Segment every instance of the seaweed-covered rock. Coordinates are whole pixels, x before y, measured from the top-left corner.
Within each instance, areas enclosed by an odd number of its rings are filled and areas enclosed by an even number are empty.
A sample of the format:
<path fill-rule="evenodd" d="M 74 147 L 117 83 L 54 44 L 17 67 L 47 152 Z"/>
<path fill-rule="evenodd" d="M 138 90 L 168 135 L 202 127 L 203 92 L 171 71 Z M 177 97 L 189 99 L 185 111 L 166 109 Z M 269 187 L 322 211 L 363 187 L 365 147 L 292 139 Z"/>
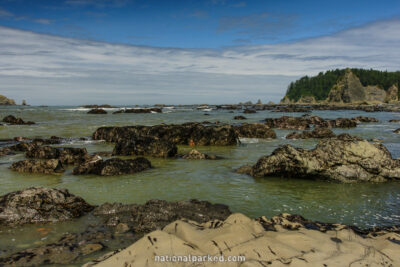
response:
<path fill-rule="evenodd" d="M 299 133 L 300 132 L 295 132 L 291 133 L 286 136 L 286 139 L 300 139 L 319 138 L 330 138 L 335 136 L 335 135 L 330 129 L 326 128 L 316 128 L 312 131 L 306 131 Z"/>
<path fill-rule="evenodd" d="M 139 137 L 117 142 L 113 151 L 113 155 L 134 155 L 160 157 L 166 158 L 168 157 L 172 157 L 176 156 L 177 152 L 177 146 L 173 143 L 166 141 L 150 137 Z"/>
<path fill-rule="evenodd" d="M 63 173 L 65 170 L 60 160 L 56 159 L 50 159 L 46 160 L 24 160 L 16 162 L 13 163 L 10 168 L 11 170 L 19 172 L 34 173 L 52 174 L 56 174 Z"/>
<path fill-rule="evenodd" d="M 310 128 L 310 123 L 308 119 L 303 117 L 302 117 L 301 117 L 281 116 L 283 117 L 277 118 L 269 118 L 265 119 L 265 124 L 271 128 L 288 129 L 293 129 L 302 130 Z"/>
<path fill-rule="evenodd" d="M 112 158 L 104 161 L 100 157 L 96 156 L 94 158 L 85 162 L 74 168 L 73 174 L 77 175 L 86 174 L 93 174 L 103 176 L 111 176 L 127 174 L 132 174 L 146 170 L 151 168 L 151 162 L 146 159 L 141 157 L 134 159 L 129 159 L 125 160 L 117 158 Z"/>
<path fill-rule="evenodd" d="M 212 160 L 219 159 L 221 158 L 215 155 L 210 155 L 202 153 L 197 150 L 193 149 L 188 153 L 182 156 L 183 159 L 189 159 L 202 160 L 207 159 Z"/>
<path fill-rule="evenodd" d="M 25 121 L 21 118 L 16 118 L 16 117 L 12 115 L 9 115 L 3 118 L 3 122 L 13 125 L 30 125 L 35 124 L 34 122 L 30 121 Z"/>
<path fill-rule="evenodd" d="M 94 206 L 89 205 L 85 200 L 72 194 L 66 189 L 56 189 L 37 187 L 32 187 L 27 189 L 6 194 L 7 195 L 0 196 L 0 225 L 16 225 L 36 223 L 54 222 L 67 220 L 79 217 L 92 210 L 93 210 Z"/>
<path fill-rule="evenodd" d="M 26 152 L 26 157 L 30 158 L 43 159 L 58 159 L 64 164 L 73 164 L 85 161 L 87 157 L 87 152 L 86 148 L 79 148 L 67 147 L 59 148 L 47 146 L 34 146 Z"/>
<path fill-rule="evenodd" d="M 368 181 L 379 182 L 396 179 L 400 179 L 400 161 L 392 158 L 390 152 L 381 144 L 374 144 L 364 140 L 346 135 L 341 135 L 336 138 L 322 139 L 315 148 L 311 150 L 307 150 L 287 145 L 281 147 L 277 149 L 269 156 L 261 157 L 253 167 L 250 174 L 255 177 L 280 176 L 291 177 L 295 178 L 322 179 L 346 182 Z"/>
<path fill-rule="evenodd" d="M 267 125 L 263 123 L 244 123 L 242 124 L 234 127 L 236 133 L 239 137 L 250 138 L 257 138 L 272 139 L 276 138 L 276 134 L 274 130 L 272 129 Z"/>

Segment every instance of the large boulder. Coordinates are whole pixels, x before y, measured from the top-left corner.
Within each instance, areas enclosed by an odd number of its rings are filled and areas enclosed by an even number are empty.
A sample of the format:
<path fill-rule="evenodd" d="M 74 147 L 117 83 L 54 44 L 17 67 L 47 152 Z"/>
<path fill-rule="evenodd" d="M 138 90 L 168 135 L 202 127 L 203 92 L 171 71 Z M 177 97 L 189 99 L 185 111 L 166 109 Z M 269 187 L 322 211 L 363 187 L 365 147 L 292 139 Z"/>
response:
<path fill-rule="evenodd" d="M 381 144 L 375 144 L 346 135 L 341 135 L 337 138 L 325 139 L 321 140 L 315 148 L 311 150 L 307 150 L 287 145 L 281 147 L 277 149 L 269 156 L 265 156 L 259 159 L 257 163 L 252 167 L 250 174 L 255 177 L 280 176 L 299 178 L 316 179 L 314 178 L 346 182 L 368 181 L 379 182 L 400 178 L 400 161 L 392 158 L 388 150 Z"/>
<path fill-rule="evenodd" d="M 34 146 L 26 152 L 26 157 L 30 158 L 43 159 L 58 159 L 64 164 L 73 164 L 85 161 L 88 156 L 86 148 L 81 148 L 65 147 L 59 148 L 47 146 Z"/>
<path fill-rule="evenodd" d="M 96 109 L 91 109 L 91 110 L 86 113 L 88 114 L 107 114 L 107 111 L 103 110 L 105 109 L 99 108 L 94 108 Z"/>
<path fill-rule="evenodd" d="M 16 117 L 12 115 L 9 115 L 3 118 L 3 122 L 13 125 L 30 125 L 35 124 L 34 122 L 30 121 L 25 121 L 21 118 L 16 118 Z"/>
<path fill-rule="evenodd" d="M 36 187 L 32 187 L 27 189 L 6 194 L 7 195 L 0 196 L 0 225 L 17 225 L 34 223 L 57 222 L 79 217 L 92 210 L 94 207 L 90 205 L 81 198 L 72 194 L 66 189 L 56 189 Z"/>
<path fill-rule="evenodd" d="M 46 160 L 24 160 L 16 162 L 13 163 L 10 168 L 11 170 L 19 172 L 33 173 L 54 174 L 59 174 L 64 172 L 65 170 L 60 160 L 56 159 L 50 159 Z"/>
<path fill-rule="evenodd" d="M 330 129 L 326 128 L 316 128 L 312 131 L 304 131 L 300 133 L 299 132 L 295 132 L 291 133 L 286 136 L 286 139 L 300 139 L 319 138 L 330 138 L 335 136 L 335 135 Z"/>
<path fill-rule="evenodd" d="M 125 141 L 133 138 L 142 137 L 151 137 L 181 145 L 186 145 L 193 144 L 201 146 L 218 145 L 222 146 L 231 145 L 235 145 L 237 142 L 237 136 L 232 126 L 226 125 L 219 126 L 215 125 L 206 126 L 199 123 L 187 123 L 179 125 L 166 125 L 144 126 L 107 127 L 103 127 L 99 128 L 93 133 L 92 138 L 95 140 L 104 140 L 110 142 L 114 142 Z"/>
<path fill-rule="evenodd" d="M 272 138 L 272 139 L 276 138 L 276 134 L 274 130 L 272 129 L 267 125 L 263 123 L 254 123 L 248 124 L 250 123 L 245 123 L 238 126 L 234 126 L 234 128 L 236 133 L 239 137 L 250 138 L 259 138 L 268 139 Z"/>
<path fill-rule="evenodd" d="M 208 159 L 209 160 L 213 160 L 220 159 L 220 157 L 214 155 L 210 155 L 203 153 L 200 152 L 200 151 L 193 149 L 188 153 L 182 156 L 183 159 L 187 159 L 202 160 Z"/>
<path fill-rule="evenodd" d="M 104 161 L 100 157 L 96 156 L 94 158 L 83 163 L 73 169 L 73 174 L 76 175 L 89 174 L 93 174 L 103 176 L 113 176 L 127 174 L 132 174 L 140 172 L 151 168 L 151 162 L 145 158 L 141 157 L 134 159 L 129 159 L 125 160 L 117 158 L 112 158 Z"/>
<path fill-rule="evenodd" d="M 134 138 L 117 142 L 113 151 L 113 155 L 122 155 L 126 156 L 133 155 L 143 156 L 148 155 L 146 156 L 160 157 L 164 158 L 176 156 L 177 152 L 177 146 L 173 143 L 151 137 L 141 137 L 137 138 Z"/>
<path fill-rule="evenodd" d="M 302 117 L 301 117 L 281 116 L 283 117 L 277 118 L 269 118 L 265 119 L 265 123 L 268 127 L 272 128 L 287 129 L 293 129 L 302 130 L 307 129 L 310 127 L 310 123 L 308 119 L 303 117 Z"/>

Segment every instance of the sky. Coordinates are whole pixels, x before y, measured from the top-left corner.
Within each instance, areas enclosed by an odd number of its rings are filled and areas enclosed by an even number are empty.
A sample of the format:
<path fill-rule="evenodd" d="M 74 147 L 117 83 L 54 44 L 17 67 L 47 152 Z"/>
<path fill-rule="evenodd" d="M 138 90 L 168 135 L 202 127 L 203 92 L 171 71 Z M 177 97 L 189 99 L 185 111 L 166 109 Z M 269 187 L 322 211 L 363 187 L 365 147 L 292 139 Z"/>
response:
<path fill-rule="evenodd" d="M 208 103 L 212 104 L 235 103 L 248 100 L 279 101 L 284 95 L 289 83 L 305 75 L 313 75 L 330 69 L 352 67 L 394 71 L 400 69 L 400 1 L 358 1 L 310 1 L 192 0 L 181 1 L 123 0 L 0 0 L 0 93 L 19 102 L 26 98 L 28 104 L 38 105 L 125 104 L 185 104 Z"/>

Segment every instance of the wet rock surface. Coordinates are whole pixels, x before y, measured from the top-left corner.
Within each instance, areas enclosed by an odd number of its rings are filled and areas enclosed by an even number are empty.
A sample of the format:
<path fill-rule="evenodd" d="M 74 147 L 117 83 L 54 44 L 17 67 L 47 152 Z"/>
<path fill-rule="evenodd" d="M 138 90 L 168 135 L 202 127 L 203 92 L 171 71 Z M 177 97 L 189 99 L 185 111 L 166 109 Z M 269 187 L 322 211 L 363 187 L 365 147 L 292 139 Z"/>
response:
<path fill-rule="evenodd" d="M 236 133 L 239 137 L 248 138 L 253 138 L 270 139 L 274 139 L 276 138 L 276 134 L 274 130 L 272 129 L 267 125 L 263 123 L 244 123 L 242 124 L 237 126 L 233 126 Z"/>
<path fill-rule="evenodd" d="M 128 113 L 138 113 L 136 114 L 143 113 L 162 113 L 162 109 L 158 108 L 149 108 L 141 109 L 137 108 L 139 109 L 122 109 L 114 112 L 113 114 Z"/>
<path fill-rule="evenodd" d="M 94 207 L 85 202 L 83 199 L 70 193 L 67 189 L 53 189 L 38 187 L 32 187 L 27 189 L 10 193 L 2 196 L 0 196 L 0 225 L 4 225 L 8 226 L 13 225 L 62 221 L 79 217 L 92 210 Z"/>
<path fill-rule="evenodd" d="M 73 164 L 85 161 L 88 156 L 87 150 L 84 148 L 79 148 L 67 147 L 59 148 L 47 146 L 34 146 L 26 152 L 26 158 L 47 159 L 58 159 L 64 164 Z"/>
<path fill-rule="evenodd" d="M 312 131 L 304 131 L 300 133 L 299 132 L 295 132 L 291 133 L 286 136 L 286 139 L 300 139 L 319 138 L 330 138 L 335 136 L 335 135 L 330 129 L 326 128 L 316 128 Z"/>
<path fill-rule="evenodd" d="M 245 114 L 252 114 L 256 113 L 256 110 L 252 109 L 246 109 L 242 112 Z"/>
<path fill-rule="evenodd" d="M 117 158 L 112 158 L 104 161 L 104 160 L 97 156 L 85 162 L 74 168 L 73 173 L 75 175 L 89 174 L 93 174 L 103 176 L 113 176 L 127 174 L 132 174 L 140 172 L 151 168 L 151 162 L 146 159 L 141 157 L 134 159 L 129 159 L 125 160 Z"/>
<path fill-rule="evenodd" d="M 232 126 L 228 125 L 211 125 L 207 126 L 199 123 L 184 123 L 186 124 L 174 125 L 137 126 L 113 127 L 102 127 L 97 129 L 93 134 L 92 138 L 95 140 L 104 140 L 110 142 L 115 142 L 128 140 L 139 137 L 151 137 L 177 144 L 178 145 L 186 145 L 193 144 L 201 146 L 215 145 L 219 145 L 223 146 L 228 145 L 235 145 L 237 142 L 237 136 Z"/>
<path fill-rule="evenodd" d="M 188 153 L 182 156 L 183 159 L 198 160 L 213 160 L 220 159 L 222 158 L 215 155 L 210 155 L 203 153 L 202 153 L 195 149 L 193 149 Z"/>
<path fill-rule="evenodd" d="M 367 181 L 380 182 L 388 180 L 400 179 L 400 161 L 392 158 L 388 150 L 381 144 L 373 144 L 345 134 L 346 135 L 340 135 L 336 138 L 326 139 L 321 140 L 315 148 L 311 150 L 296 148 L 290 145 L 285 145 L 277 149 L 269 156 L 261 157 L 253 167 L 250 174 L 255 177 L 282 176 L 294 178 L 317 179 L 321 179 L 345 182 Z"/>
<path fill-rule="evenodd" d="M 291 106 L 278 106 L 275 110 L 274 108 L 273 112 L 286 112 L 290 113 L 292 112 L 307 113 L 311 112 L 311 109 L 299 106 L 293 106 L 289 105 Z"/>
<path fill-rule="evenodd" d="M 14 171 L 26 173 L 33 173 L 54 174 L 60 174 L 64 172 L 65 170 L 60 160 L 56 159 L 49 159 L 47 160 L 24 160 L 16 162 L 15 162 L 11 165 L 10 169 Z"/>
<path fill-rule="evenodd" d="M 107 111 L 103 110 L 105 109 L 98 108 L 94 108 L 96 109 L 91 109 L 91 110 L 86 113 L 88 114 L 107 114 Z"/>
<path fill-rule="evenodd" d="M 235 120 L 244 120 L 248 119 L 244 116 L 238 115 L 239 116 L 235 116 L 234 119 Z"/>
<path fill-rule="evenodd" d="M 30 125 L 35 124 L 34 122 L 30 121 L 25 121 L 21 118 L 16 118 L 16 117 L 12 115 L 9 115 L 3 118 L 3 122 L 13 125 Z"/>
<path fill-rule="evenodd" d="M 287 129 L 293 129 L 302 130 L 310 128 L 310 124 L 309 120 L 303 117 L 297 117 L 283 116 L 279 118 L 269 118 L 265 119 L 265 124 L 269 126 L 270 128 Z"/>
<path fill-rule="evenodd" d="M 113 151 L 113 155 L 122 155 L 126 156 L 130 155 L 147 156 L 160 157 L 164 158 L 176 156 L 178 150 L 176 145 L 173 143 L 151 137 L 133 137 L 132 139 L 117 142 Z"/>

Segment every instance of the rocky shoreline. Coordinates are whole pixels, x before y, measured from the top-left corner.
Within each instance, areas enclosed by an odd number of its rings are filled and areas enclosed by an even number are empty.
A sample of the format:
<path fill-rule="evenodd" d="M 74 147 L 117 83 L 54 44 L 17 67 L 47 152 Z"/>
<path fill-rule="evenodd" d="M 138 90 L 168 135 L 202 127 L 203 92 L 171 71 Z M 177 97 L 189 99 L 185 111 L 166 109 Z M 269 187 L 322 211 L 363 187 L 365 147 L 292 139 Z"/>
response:
<path fill-rule="evenodd" d="M 90 214 L 98 219 L 96 224 L 90 225 L 85 231 L 78 233 L 67 233 L 56 242 L 17 251 L 2 251 L 4 256 L 0 257 L 0 266 L 36 266 L 46 264 L 72 264 L 88 262 L 95 255 L 107 254 L 99 260 L 93 261 L 85 266 L 122 266 L 127 262 L 135 261 L 135 266 L 142 266 L 146 262 L 150 262 L 152 266 L 158 266 L 154 261 L 154 255 L 225 255 L 244 255 L 246 259 L 243 266 L 260 266 L 255 264 L 270 264 L 274 262 L 296 266 L 300 263 L 327 265 L 334 263 L 348 264 L 360 257 L 359 262 L 366 263 L 385 261 L 387 266 L 394 266 L 400 262 L 400 258 L 397 252 L 400 243 L 399 226 L 381 228 L 361 229 L 357 227 L 311 221 L 297 215 L 281 214 L 270 219 L 263 217 L 251 219 L 241 214 L 232 214 L 228 206 L 195 200 L 175 202 L 169 202 L 158 200 L 151 200 L 142 205 L 134 204 L 106 203 L 99 206 L 90 205 L 83 199 L 70 193 L 65 189 L 37 188 L 29 188 L 24 190 L 13 192 L 0 197 L 0 227 L 17 227 L 24 224 L 43 223 L 71 220 Z M 108 247 L 112 242 L 120 244 L 119 250 L 108 254 Z M 361 257 L 366 247 L 374 252 Z M 336 252 L 337 257 L 331 258 L 325 256 Z"/>

